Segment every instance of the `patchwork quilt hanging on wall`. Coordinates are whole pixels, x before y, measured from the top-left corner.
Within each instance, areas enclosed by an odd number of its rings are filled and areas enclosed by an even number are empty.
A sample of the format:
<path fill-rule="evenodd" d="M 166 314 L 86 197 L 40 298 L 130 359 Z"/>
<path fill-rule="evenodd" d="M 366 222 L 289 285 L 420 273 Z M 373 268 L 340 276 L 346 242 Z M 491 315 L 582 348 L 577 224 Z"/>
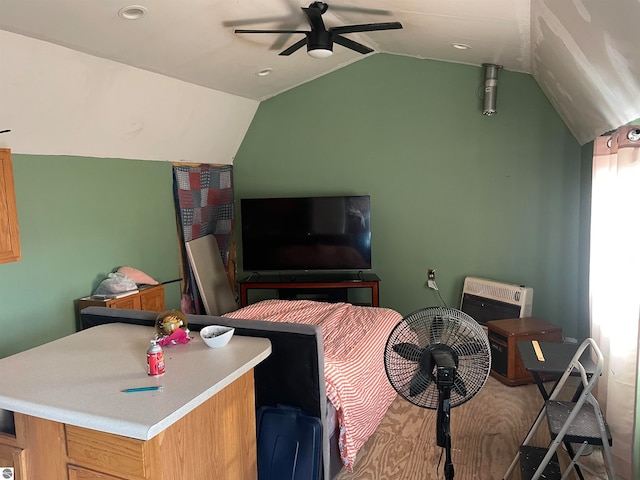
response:
<path fill-rule="evenodd" d="M 234 219 L 233 170 L 231 165 L 199 164 L 173 165 L 174 198 L 182 237 L 182 256 L 184 268 L 188 280 L 186 290 L 183 294 L 182 309 L 197 313 L 204 313 L 200 296 L 184 250 L 184 243 L 211 234 L 215 236 L 232 289 L 235 294 L 235 268 Z"/>

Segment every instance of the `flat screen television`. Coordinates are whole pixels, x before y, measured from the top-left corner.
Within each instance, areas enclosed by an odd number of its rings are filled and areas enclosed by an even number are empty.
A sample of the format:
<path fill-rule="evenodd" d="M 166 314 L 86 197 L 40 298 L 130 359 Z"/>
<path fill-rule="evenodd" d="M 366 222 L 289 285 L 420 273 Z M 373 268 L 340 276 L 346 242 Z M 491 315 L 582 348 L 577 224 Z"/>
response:
<path fill-rule="evenodd" d="M 248 271 L 286 271 L 365 270 L 371 268 L 370 196 L 366 195 L 353 196 L 296 197 L 292 198 L 243 198 L 240 202 L 243 270 Z"/>

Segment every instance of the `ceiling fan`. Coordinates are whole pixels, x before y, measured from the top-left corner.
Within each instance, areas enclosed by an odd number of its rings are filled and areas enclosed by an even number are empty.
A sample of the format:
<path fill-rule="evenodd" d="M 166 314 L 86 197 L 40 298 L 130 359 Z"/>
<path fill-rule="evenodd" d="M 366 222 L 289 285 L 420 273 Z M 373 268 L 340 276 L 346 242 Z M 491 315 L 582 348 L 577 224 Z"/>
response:
<path fill-rule="evenodd" d="M 325 58 L 333 54 L 333 42 L 362 54 L 370 53 L 374 50 L 342 35 L 346 33 L 368 32 L 381 30 L 402 29 L 401 23 L 397 22 L 374 23 L 366 24 L 348 25 L 326 28 L 321 16 L 327 11 L 329 5 L 323 2 L 315 1 L 307 7 L 301 7 L 305 14 L 311 29 L 310 31 L 298 30 L 266 30 L 236 29 L 235 33 L 243 34 L 248 33 L 284 33 L 288 34 L 301 33 L 305 34 L 305 38 L 299 41 L 282 51 L 279 55 L 288 56 L 306 45 L 308 55 L 317 58 Z"/>

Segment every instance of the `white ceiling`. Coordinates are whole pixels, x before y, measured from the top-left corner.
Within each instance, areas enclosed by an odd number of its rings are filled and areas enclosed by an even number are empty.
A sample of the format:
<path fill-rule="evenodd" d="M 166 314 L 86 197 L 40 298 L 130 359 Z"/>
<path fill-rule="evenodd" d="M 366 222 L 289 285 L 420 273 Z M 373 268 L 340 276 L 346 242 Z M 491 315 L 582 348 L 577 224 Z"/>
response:
<path fill-rule="evenodd" d="M 585 143 L 605 131 L 640 117 L 640 29 L 636 27 L 640 14 L 639 0 L 419 0 L 335 0 L 323 17 L 326 26 L 397 21 L 402 23 L 404 29 L 345 35 L 380 52 L 475 65 L 494 62 L 508 70 L 532 74 L 580 143 Z M 187 0 L 180 2 L 161 0 L 1 0 L 0 5 L 0 28 L 220 91 L 256 100 L 263 100 L 365 57 L 339 45 L 334 45 L 334 55 L 325 59 L 311 59 L 302 48 L 290 56 L 278 56 L 279 51 L 301 39 L 301 35 L 258 34 L 240 35 L 234 33 L 235 28 L 308 30 L 308 24 L 300 7 L 309 5 L 310 0 Z M 139 20 L 124 20 L 118 16 L 118 9 L 133 4 L 145 6 L 147 14 Z M 452 43 L 469 44 L 469 50 L 453 49 Z M 271 68 L 271 75 L 260 77 L 256 72 Z"/>

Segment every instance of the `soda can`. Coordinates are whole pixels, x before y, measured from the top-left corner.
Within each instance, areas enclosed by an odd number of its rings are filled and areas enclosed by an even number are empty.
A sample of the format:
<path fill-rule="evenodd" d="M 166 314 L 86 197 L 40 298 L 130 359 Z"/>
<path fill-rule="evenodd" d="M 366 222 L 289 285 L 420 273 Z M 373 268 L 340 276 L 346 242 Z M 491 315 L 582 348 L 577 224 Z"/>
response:
<path fill-rule="evenodd" d="M 164 351 L 162 346 L 158 345 L 156 340 L 151 340 L 151 345 L 147 352 L 147 371 L 148 375 L 153 376 L 157 376 L 165 373 Z"/>

